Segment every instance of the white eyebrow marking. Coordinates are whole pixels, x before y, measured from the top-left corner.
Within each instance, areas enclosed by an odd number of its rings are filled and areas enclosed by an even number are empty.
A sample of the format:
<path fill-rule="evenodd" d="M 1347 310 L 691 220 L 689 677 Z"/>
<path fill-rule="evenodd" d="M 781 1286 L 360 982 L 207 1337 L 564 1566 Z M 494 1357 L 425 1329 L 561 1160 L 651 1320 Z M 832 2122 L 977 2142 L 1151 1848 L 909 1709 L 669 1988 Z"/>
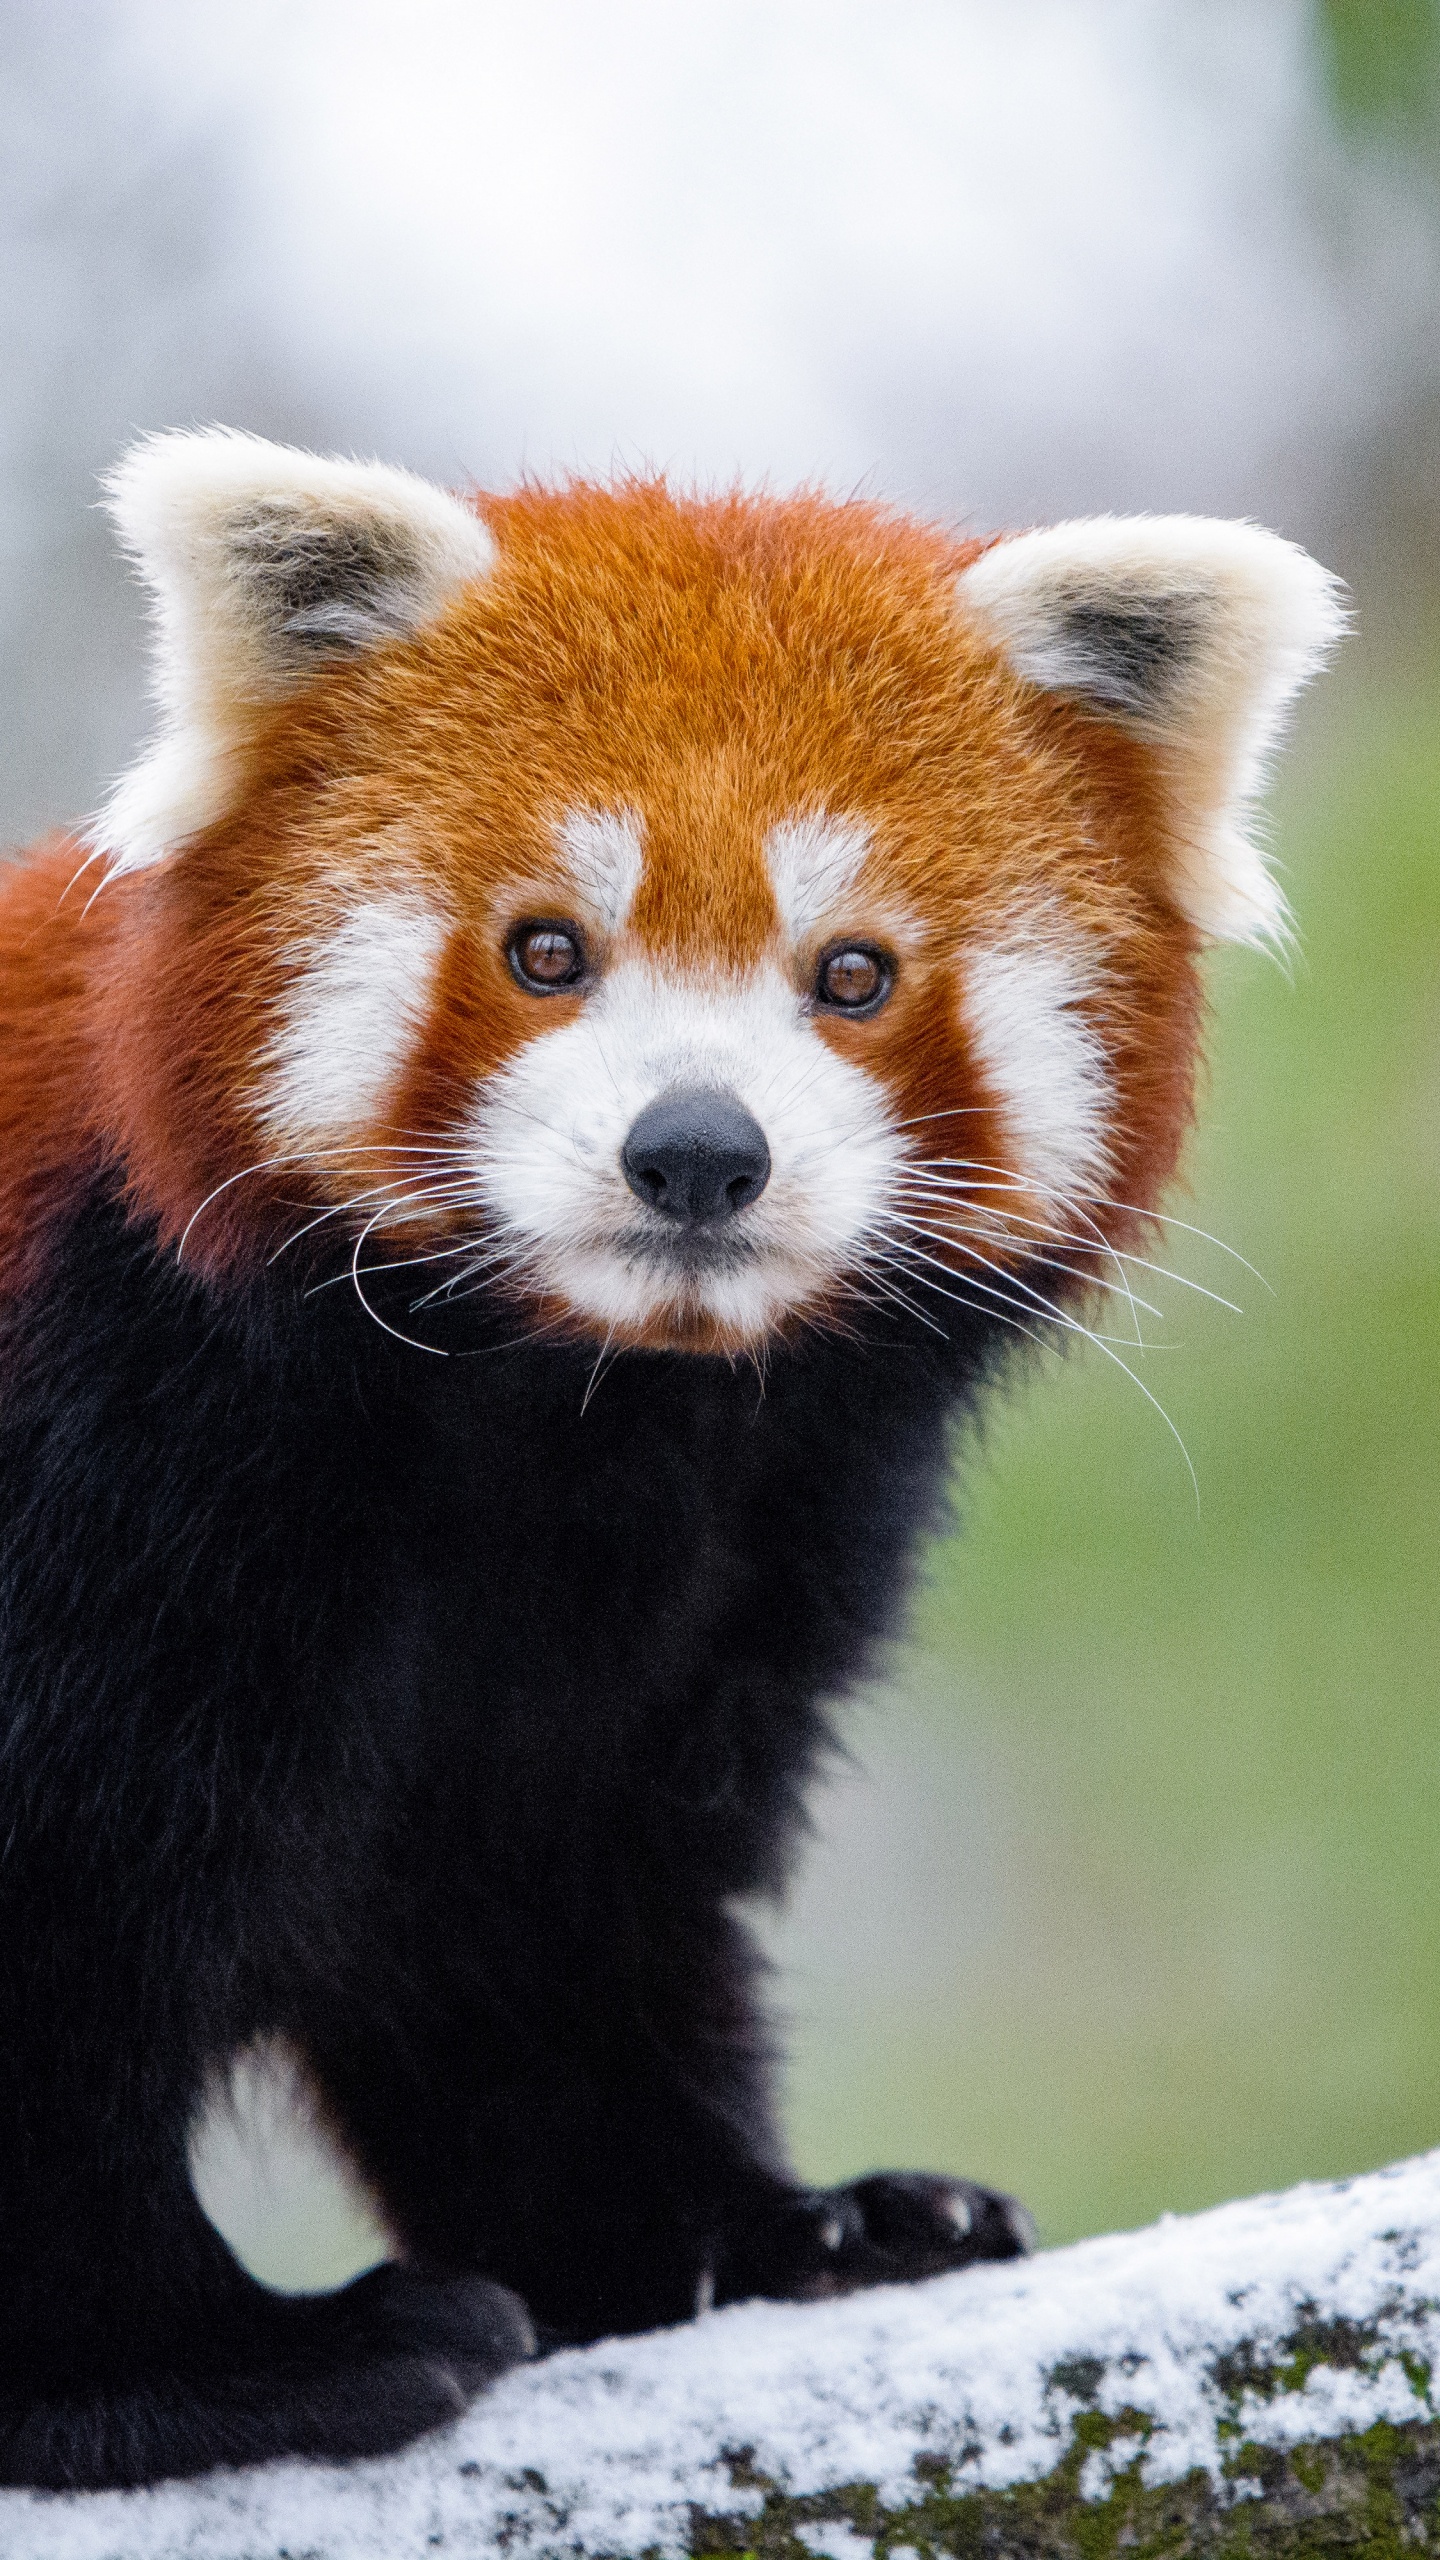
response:
<path fill-rule="evenodd" d="M 965 958 L 962 1007 L 977 1054 L 1002 1104 L 1019 1172 L 1050 1198 L 1061 1201 L 1095 1187 L 1108 1172 L 1107 1125 L 1112 1097 L 1105 1046 L 1079 1004 L 1096 989 L 1100 975 L 1091 956 L 1057 934 L 1048 918 L 1036 917 L 1030 932 L 972 950 Z"/>
<path fill-rule="evenodd" d="M 556 834 L 578 889 L 594 904 L 608 930 L 617 932 L 626 922 L 643 870 L 642 822 L 633 811 L 568 810 L 556 826 Z"/>
<path fill-rule="evenodd" d="M 873 841 L 869 827 L 863 821 L 816 812 L 779 821 L 769 832 L 764 848 L 776 900 L 783 922 L 792 940 L 801 941 L 829 916 L 855 880 Z"/>

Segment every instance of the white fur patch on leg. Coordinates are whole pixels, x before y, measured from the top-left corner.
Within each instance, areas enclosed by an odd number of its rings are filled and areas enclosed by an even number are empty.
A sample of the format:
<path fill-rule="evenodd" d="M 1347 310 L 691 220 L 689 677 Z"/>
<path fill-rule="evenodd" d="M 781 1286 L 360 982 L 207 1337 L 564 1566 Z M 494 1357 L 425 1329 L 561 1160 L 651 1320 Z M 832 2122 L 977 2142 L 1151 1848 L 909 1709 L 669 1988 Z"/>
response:
<path fill-rule="evenodd" d="M 971 948 L 965 956 L 962 1013 L 977 1058 L 1003 1113 L 1013 1169 L 1038 1193 L 1056 1204 L 1091 1194 L 1103 1183 L 1108 1167 L 1107 1129 L 1112 1089 L 1103 1041 L 1082 1008 L 1100 981 L 1094 960 L 1040 923 L 1030 933 Z"/>
<path fill-rule="evenodd" d="M 285 1004 L 283 1022 L 262 1062 L 257 1104 L 266 1126 L 280 1145 L 302 1151 L 342 1146 L 368 1126 L 409 1058 L 424 1024 L 447 931 L 445 921 L 411 892 L 399 892 L 355 906 L 328 938 L 308 952 Z"/>
<path fill-rule="evenodd" d="M 191 2181 L 203 2210 L 244 2266 L 260 2280 L 283 2291 L 305 2292 L 331 2289 L 396 2253 L 354 2168 L 324 2126 L 308 2075 L 298 2057 L 282 2044 L 267 2041 L 250 2048 L 213 2076 L 189 2139 Z"/>
<path fill-rule="evenodd" d="M 767 833 L 764 849 L 777 905 L 788 936 L 797 943 L 816 931 L 831 916 L 855 882 L 871 845 L 871 830 L 860 820 L 817 812 L 780 821 Z"/>
<path fill-rule="evenodd" d="M 574 809 L 565 813 L 556 827 L 557 840 L 578 892 L 598 915 L 608 933 L 618 932 L 626 923 L 644 869 L 641 821 L 634 812 Z"/>

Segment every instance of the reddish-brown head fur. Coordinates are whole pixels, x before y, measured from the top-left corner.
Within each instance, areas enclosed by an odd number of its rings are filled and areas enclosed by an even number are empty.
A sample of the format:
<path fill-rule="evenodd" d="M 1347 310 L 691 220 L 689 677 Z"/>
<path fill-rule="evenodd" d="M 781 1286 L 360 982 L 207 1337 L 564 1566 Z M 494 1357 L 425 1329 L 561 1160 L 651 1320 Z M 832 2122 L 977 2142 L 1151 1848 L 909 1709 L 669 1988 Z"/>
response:
<path fill-rule="evenodd" d="M 870 1290 L 987 1285 L 1051 1250 L 1083 1276 L 1153 1203 L 1173 1167 L 1191 1107 L 1203 879 L 1212 878 L 1246 742 L 1195 638 L 1197 593 L 1223 618 L 1228 566 L 1182 578 L 1189 690 L 1118 708 L 1092 676 L 1106 629 L 1133 677 L 1136 633 L 1166 585 L 1121 560 L 1097 609 L 1094 560 L 997 587 L 1005 556 L 855 502 L 677 497 L 660 483 L 527 489 L 469 512 L 400 475 L 288 456 L 279 499 L 249 439 L 180 438 L 141 449 L 119 506 L 161 603 L 167 735 L 118 795 L 104 833 L 115 874 L 87 907 L 73 848 L 40 857 L 12 882 L 0 919 L 6 1010 L 0 1102 L 10 1125 L 2 1243 L 12 1273 L 73 1183 L 103 1155 L 121 1167 L 135 1211 L 217 1276 L 268 1251 L 321 1210 L 352 1239 L 379 1213 L 366 1251 L 470 1250 L 481 1282 L 516 1292 L 599 1337 L 732 1349 Z M 658 1215 L 626 1180 L 620 1152 L 633 1119 L 662 1090 L 732 1092 L 767 1135 L 771 1182 L 721 1234 Z M 569 927 L 584 959 L 574 985 L 540 994 L 516 976 L 511 937 L 535 919 Z M 817 995 L 817 970 L 837 944 L 879 953 L 893 981 L 878 1011 L 852 1016 Z M 1035 663 L 1067 616 L 1082 636 L 1067 681 Z"/>

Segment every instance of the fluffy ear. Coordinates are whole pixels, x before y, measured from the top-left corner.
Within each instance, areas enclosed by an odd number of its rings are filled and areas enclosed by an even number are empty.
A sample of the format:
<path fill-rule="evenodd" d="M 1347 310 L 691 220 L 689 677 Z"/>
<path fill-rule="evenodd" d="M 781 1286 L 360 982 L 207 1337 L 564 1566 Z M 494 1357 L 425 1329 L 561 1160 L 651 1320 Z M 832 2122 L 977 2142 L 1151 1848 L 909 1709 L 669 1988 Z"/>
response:
<path fill-rule="evenodd" d="M 406 471 L 378 464 L 319 457 L 230 430 L 155 435 L 133 448 L 107 482 L 108 501 L 122 541 L 151 593 L 156 634 L 154 686 L 161 713 L 160 732 L 138 765 L 121 781 L 94 827 L 95 840 L 121 871 L 154 862 L 225 809 L 231 745 L 249 710 L 301 682 L 322 663 L 376 646 L 433 619 L 456 588 L 489 572 L 495 549 L 485 525 L 462 502 Z"/>
<path fill-rule="evenodd" d="M 1296 546 L 1252 525 L 1179 516 L 1089 519 L 1000 541 L 981 555 L 958 579 L 960 608 L 985 626 L 1022 678 L 1151 743 L 1163 761 L 1171 788 L 1175 843 L 1174 896 L 1195 925 L 1212 937 L 1253 942 L 1278 939 L 1285 931 L 1284 899 L 1247 832 L 1247 816 L 1287 706 L 1347 627 L 1338 582 Z"/>

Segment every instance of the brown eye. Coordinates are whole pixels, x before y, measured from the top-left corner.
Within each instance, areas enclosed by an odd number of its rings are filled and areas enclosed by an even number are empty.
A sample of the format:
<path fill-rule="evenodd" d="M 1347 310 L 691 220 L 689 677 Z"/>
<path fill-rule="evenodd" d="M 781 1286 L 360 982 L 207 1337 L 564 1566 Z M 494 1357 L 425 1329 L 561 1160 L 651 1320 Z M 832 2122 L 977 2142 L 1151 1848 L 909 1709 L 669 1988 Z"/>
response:
<path fill-rule="evenodd" d="M 844 945 L 825 955 L 820 964 L 816 988 L 817 1000 L 825 1006 L 854 1013 L 877 1011 L 890 992 L 894 974 L 893 964 L 884 954 L 868 945 Z"/>
<path fill-rule="evenodd" d="M 573 987 L 585 974 L 584 950 L 577 930 L 568 924 L 547 921 L 522 925 L 512 934 L 508 948 L 512 969 L 522 985 L 535 992 L 553 992 Z"/>

